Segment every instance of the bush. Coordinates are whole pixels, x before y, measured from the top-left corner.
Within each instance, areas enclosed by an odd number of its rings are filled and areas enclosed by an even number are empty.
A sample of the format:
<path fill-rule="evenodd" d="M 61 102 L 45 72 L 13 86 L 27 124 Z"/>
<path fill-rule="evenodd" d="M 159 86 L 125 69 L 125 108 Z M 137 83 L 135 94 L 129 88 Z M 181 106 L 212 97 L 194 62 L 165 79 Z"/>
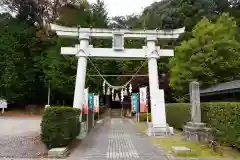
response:
<path fill-rule="evenodd" d="M 236 102 L 213 102 L 211 103 L 201 103 L 201 109 L 202 121 L 206 123 L 209 127 L 213 129 L 213 133 L 215 138 L 219 141 L 222 142 L 230 144 L 228 145 L 234 146 L 240 148 L 240 103 Z M 178 129 L 182 129 L 182 128 L 186 122 L 190 121 L 191 118 L 190 113 L 190 108 L 189 104 L 183 103 L 175 103 L 171 104 L 167 104 L 166 107 L 166 115 L 168 124 L 173 127 Z"/>
<path fill-rule="evenodd" d="M 49 148 L 61 147 L 69 145 L 78 135 L 80 131 L 80 123 L 79 121 L 80 111 L 81 110 L 70 107 L 61 107 L 58 106 L 54 107 L 49 107 L 45 109 L 42 120 L 41 125 L 41 138 L 43 143 Z"/>
<path fill-rule="evenodd" d="M 214 102 L 210 103 L 201 103 L 202 117 L 202 121 L 208 124 L 208 126 L 212 128 L 214 132 L 213 132 L 215 137 L 218 141 L 227 143 L 232 146 L 240 148 L 240 103 L 236 102 Z"/>
<path fill-rule="evenodd" d="M 139 121 L 142 122 L 140 121 L 144 122 L 147 122 L 147 113 L 140 113 L 139 116 Z M 151 121 L 151 113 L 148 113 L 148 117 L 150 123 Z"/>
<path fill-rule="evenodd" d="M 191 120 L 190 119 L 189 105 L 184 103 L 174 103 L 172 104 L 166 104 L 166 115 L 167 123 L 171 126 L 177 129 L 182 129 L 183 125 L 187 122 Z M 139 121 L 147 121 L 147 113 L 140 113 L 139 119 L 141 120 Z M 149 118 L 149 121 L 151 121 L 151 113 L 148 114 Z"/>
<path fill-rule="evenodd" d="M 166 104 L 166 115 L 167 123 L 171 126 L 177 129 L 182 129 L 185 123 L 191 120 L 190 109 L 190 108 L 189 104 L 183 103 L 169 103 L 171 104 Z"/>

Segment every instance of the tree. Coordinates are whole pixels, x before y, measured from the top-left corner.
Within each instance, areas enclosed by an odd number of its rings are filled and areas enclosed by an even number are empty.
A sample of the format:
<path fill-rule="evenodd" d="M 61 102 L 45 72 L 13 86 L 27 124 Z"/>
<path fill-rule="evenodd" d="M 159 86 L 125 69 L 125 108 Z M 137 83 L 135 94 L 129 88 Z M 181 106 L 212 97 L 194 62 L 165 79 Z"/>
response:
<path fill-rule="evenodd" d="M 60 54 L 60 48 L 63 46 L 73 46 L 79 43 L 78 39 L 67 39 L 54 36 L 52 39 L 52 44 L 46 49 L 45 53 L 42 57 L 42 65 L 45 76 L 44 78 L 47 85 L 50 80 L 52 90 L 55 95 L 61 96 L 61 99 L 72 99 L 74 91 L 76 77 L 77 65 L 77 60 L 75 56 L 64 56 Z M 76 27 L 78 24 L 82 27 L 90 27 L 90 26 L 102 28 L 106 28 L 108 20 L 107 19 L 107 13 L 105 9 L 103 1 L 97 1 L 95 4 L 91 5 L 85 3 L 81 5 L 74 5 L 68 4 L 63 7 L 59 8 L 59 19 L 57 20 L 58 24 L 72 27 Z M 88 65 L 87 74 L 97 74 L 91 62 L 93 62 L 96 67 L 104 74 L 110 70 L 115 71 L 112 62 L 106 62 L 102 60 L 96 60 L 92 59 L 88 61 Z M 102 84 L 102 80 L 99 78 L 94 78 L 94 81 L 87 76 L 86 86 L 90 87 L 91 92 L 97 92 Z M 111 45 L 111 42 L 100 40 L 97 41 L 91 38 L 90 43 L 99 48 L 103 47 L 107 45 Z M 103 70 L 106 72 L 102 72 Z"/>
<path fill-rule="evenodd" d="M 160 28 L 172 29 L 181 27 L 185 26 L 187 30 L 187 31 L 191 31 L 192 27 L 204 16 L 210 19 L 214 19 L 218 14 L 226 10 L 229 6 L 227 0 L 179 0 L 164 0 L 162 1 L 153 3 L 153 4 L 145 9 L 141 18 L 149 27 Z"/>
<path fill-rule="evenodd" d="M 12 16 L 8 13 L 1 13 L 0 16 L 0 22 L 4 23 L 8 21 L 7 20 L 13 19 L 12 18 Z"/>
<path fill-rule="evenodd" d="M 41 26 L 45 25 L 44 22 L 53 22 L 58 18 L 58 14 L 57 13 L 59 8 L 69 3 L 76 3 L 76 1 L 72 0 L 2 0 L 0 3 L 0 5 L 5 6 L 9 11 L 17 14 L 20 19 L 28 21 L 30 23 L 36 23 Z"/>
<path fill-rule="evenodd" d="M 97 0 L 97 2 L 92 4 L 91 7 L 91 26 L 95 28 L 95 27 L 102 28 L 107 28 L 108 26 L 108 17 L 104 2 L 100 0 Z"/>
<path fill-rule="evenodd" d="M 0 69 L 0 97 L 5 98 L 9 102 L 16 102 L 23 103 L 28 102 L 28 103 L 41 101 L 43 98 L 42 94 L 43 92 L 43 84 L 41 80 L 42 73 L 39 65 L 40 56 L 42 52 L 45 45 L 37 35 L 37 30 L 36 28 L 23 23 L 19 23 L 16 19 L 12 19 L 7 21 L 0 23 L 1 28 L 0 33 Z"/>
<path fill-rule="evenodd" d="M 187 92 L 189 82 L 195 80 L 199 81 L 202 87 L 222 82 L 229 81 L 235 79 L 239 77 L 240 61 L 240 51 L 239 38 L 237 32 L 237 26 L 235 21 L 228 14 L 222 14 L 215 23 L 210 21 L 206 18 L 203 18 L 194 28 L 191 34 L 192 34 L 193 38 L 182 42 L 181 45 L 176 48 L 175 55 L 171 60 L 171 72 L 170 83 L 171 87 L 175 89 L 181 93 Z"/>

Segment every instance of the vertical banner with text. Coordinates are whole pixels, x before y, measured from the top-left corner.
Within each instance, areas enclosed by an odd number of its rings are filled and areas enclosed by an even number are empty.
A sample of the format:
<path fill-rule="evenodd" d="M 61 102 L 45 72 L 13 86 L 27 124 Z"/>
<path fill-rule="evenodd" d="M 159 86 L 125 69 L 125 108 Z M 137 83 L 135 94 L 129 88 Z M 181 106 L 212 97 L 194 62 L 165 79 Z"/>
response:
<path fill-rule="evenodd" d="M 92 112 L 93 111 L 94 105 L 94 94 L 93 93 L 89 93 L 88 96 L 88 102 L 89 108 Z"/>
<path fill-rule="evenodd" d="M 141 87 L 140 89 L 139 87 L 140 97 L 140 112 L 147 112 L 147 87 Z"/>
<path fill-rule="evenodd" d="M 87 88 L 85 89 L 84 90 L 84 103 L 83 106 L 84 104 L 83 110 L 83 114 L 88 114 L 88 88 Z"/>
<path fill-rule="evenodd" d="M 139 111 L 139 98 L 137 93 L 132 93 L 131 99 L 132 103 L 132 112 L 138 113 Z"/>
<path fill-rule="evenodd" d="M 99 95 L 94 95 L 94 111 L 95 113 L 99 112 Z"/>

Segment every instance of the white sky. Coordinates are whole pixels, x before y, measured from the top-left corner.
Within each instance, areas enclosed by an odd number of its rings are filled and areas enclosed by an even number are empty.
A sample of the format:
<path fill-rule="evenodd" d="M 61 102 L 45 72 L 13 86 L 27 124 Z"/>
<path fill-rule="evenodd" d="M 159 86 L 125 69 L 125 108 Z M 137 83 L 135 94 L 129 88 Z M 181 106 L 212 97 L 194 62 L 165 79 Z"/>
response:
<path fill-rule="evenodd" d="M 137 14 L 143 11 L 143 9 L 151 4 L 156 1 L 161 1 L 159 0 L 103 0 L 106 6 L 110 17 L 115 16 L 122 16 L 129 15 L 134 13 L 138 13 Z M 96 0 L 87 0 L 91 3 L 96 2 Z"/>

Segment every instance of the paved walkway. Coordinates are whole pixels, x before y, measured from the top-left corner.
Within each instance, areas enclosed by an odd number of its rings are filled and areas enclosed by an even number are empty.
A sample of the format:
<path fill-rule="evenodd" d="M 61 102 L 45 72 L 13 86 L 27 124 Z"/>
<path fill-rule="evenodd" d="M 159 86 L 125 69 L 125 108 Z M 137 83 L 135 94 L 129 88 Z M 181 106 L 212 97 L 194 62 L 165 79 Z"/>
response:
<path fill-rule="evenodd" d="M 168 160 L 166 156 L 159 149 L 155 147 L 151 144 L 151 140 L 146 136 L 140 133 L 140 132 L 136 126 L 129 121 L 131 120 L 126 119 L 114 118 L 116 119 L 111 119 L 104 124 L 95 127 L 85 140 L 73 151 L 68 159 L 71 160 Z"/>

